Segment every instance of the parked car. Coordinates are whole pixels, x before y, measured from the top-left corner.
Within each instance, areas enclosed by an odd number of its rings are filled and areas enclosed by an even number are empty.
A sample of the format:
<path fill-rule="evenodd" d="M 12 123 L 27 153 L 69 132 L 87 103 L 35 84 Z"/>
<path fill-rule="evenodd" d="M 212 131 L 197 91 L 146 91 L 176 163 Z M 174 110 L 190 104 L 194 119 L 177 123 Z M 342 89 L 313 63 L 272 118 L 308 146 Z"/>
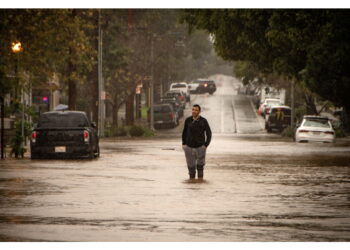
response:
<path fill-rule="evenodd" d="M 184 94 L 181 90 L 174 90 L 166 92 L 164 96 L 168 98 L 172 98 L 173 97 L 177 98 L 182 105 L 183 108 L 187 107 L 186 106 L 186 98 Z"/>
<path fill-rule="evenodd" d="M 177 112 L 179 118 L 181 118 L 184 114 L 184 110 L 181 103 L 175 98 L 173 97 L 169 98 L 165 97 L 163 98 L 161 98 L 160 103 L 168 103 L 172 105 L 174 110 Z"/>
<path fill-rule="evenodd" d="M 85 112 L 75 111 L 52 111 L 43 113 L 39 118 L 38 124 L 34 129 L 32 133 L 30 146 L 31 148 L 31 159 L 58 157 L 77 157 L 86 156 L 90 158 L 98 157 L 100 153 L 99 146 L 99 140 L 96 128 L 96 124 L 89 121 Z"/>
<path fill-rule="evenodd" d="M 258 109 L 260 105 L 260 98 L 261 92 L 261 88 L 256 88 L 256 90 L 255 91 L 252 100 L 253 98 L 253 102 L 255 105 L 256 109 Z"/>
<path fill-rule="evenodd" d="M 280 100 L 281 99 L 270 98 L 266 99 L 261 103 L 261 104 L 259 108 L 258 113 L 264 117 L 265 117 L 266 113 L 268 113 L 270 108 L 273 106 L 279 105 L 283 105 L 282 104 Z"/>
<path fill-rule="evenodd" d="M 181 90 L 185 95 L 187 103 L 188 102 L 190 102 L 190 93 L 188 84 L 186 82 L 182 82 L 180 83 L 172 83 L 170 86 L 170 91 L 175 90 Z"/>
<path fill-rule="evenodd" d="M 295 134 L 295 138 L 296 142 L 307 142 L 311 141 L 326 142 L 330 142 L 328 143 L 334 142 L 335 138 L 335 132 L 328 117 L 320 116 L 304 116 L 302 121 L 300 125 L 297 129 Z"/>
<path fill-rule="evenodd" d="M 280 132 L 291 124 L 291 108 L 287 106 L 272 106 L 269 112 L 266 116 L 265 129 L 266 127 L 267 132 L 272 132 L 273 129 L 280 131 Z"/>
<path fill-rule="evenodd" d="M 159 128 L 163 126 L 169 126 L 173 128 L 177 126 L 178 125 L 178 121 L 176 113 L 173 108 L 171 104 L 164 103 L 166 104 L 156 104 L 153 106 L 154 114 L 154 124 L 155 128 Z"/>
<path fill-rule="evenodd" d="M 216 85 L 214 81 L 213 80 L 205 79 L 198 79 L 193 81 L 189 84 L 190 88 L 190 92 L 193 93 L 208 93 L 212 95 L 216 90 Z"/>

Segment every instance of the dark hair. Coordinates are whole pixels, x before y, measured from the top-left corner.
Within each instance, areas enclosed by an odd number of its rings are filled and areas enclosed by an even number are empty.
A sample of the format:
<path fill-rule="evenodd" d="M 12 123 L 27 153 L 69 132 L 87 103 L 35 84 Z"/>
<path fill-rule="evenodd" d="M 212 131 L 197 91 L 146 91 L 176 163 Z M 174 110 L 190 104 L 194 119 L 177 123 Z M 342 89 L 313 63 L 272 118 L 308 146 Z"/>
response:
<path fill-rule="evenodd" d="M 199 109 L 199 111 L 201 111 L 201 107 L 197 104 L 194 104 L 193 107 L 198 107 Z"/>

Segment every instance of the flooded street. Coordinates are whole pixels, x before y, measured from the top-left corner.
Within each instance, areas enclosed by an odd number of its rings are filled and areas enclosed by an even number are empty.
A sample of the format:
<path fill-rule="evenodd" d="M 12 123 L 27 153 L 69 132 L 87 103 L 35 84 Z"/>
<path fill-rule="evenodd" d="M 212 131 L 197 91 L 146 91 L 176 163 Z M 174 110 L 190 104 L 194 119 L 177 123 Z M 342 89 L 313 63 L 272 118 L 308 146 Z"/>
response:
<path fill-rule="evenodd" d="M 9 159 L 0 161 L 0 241 L 7 241 L 350 241 L 350 147 L 347 141 L 338 140 L 335 144 L 312 143 L 308 144 L 299 144 L 275 134 L 266 134 L 247 97 L 238 95 L 235 87 L 236 79 L 223 79 L 215 95 L 193 95 L 192 104 L 197 103 L 203 107 L 202 115 L 208 119 L 213 132 L 213 138 L 208 150 L 203 182 L 189 181 L 185 159 L 181 146 L 181 133 L 183 122 L 178 128 L 159 131 L 156 137 L 151 139 L 127 139 L 113 138 L 100 140 L 101 158 L 93 160 L 31 160 L 27 158 L 20 160 Z"/>

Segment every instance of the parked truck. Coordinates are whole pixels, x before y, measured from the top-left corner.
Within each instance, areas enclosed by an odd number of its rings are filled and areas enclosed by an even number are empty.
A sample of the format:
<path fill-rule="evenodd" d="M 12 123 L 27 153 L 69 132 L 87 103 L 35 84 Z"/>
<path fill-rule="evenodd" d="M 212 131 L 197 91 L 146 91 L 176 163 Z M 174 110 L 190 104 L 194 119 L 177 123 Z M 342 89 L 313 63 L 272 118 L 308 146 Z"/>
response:
<path fill-rule="evenodd" d="M 31 148 L 31 159 L 61 157 L 67 158 L 68 157 L 86 157 L 91 158 L 98 157 L 100 153 L 98 136 L 95 123 L 89 121 L 85 112 L 75 111 L 53 111 L 43 113 L 39 118 L 39 120 L 32 133 L 30 146 Z"/>

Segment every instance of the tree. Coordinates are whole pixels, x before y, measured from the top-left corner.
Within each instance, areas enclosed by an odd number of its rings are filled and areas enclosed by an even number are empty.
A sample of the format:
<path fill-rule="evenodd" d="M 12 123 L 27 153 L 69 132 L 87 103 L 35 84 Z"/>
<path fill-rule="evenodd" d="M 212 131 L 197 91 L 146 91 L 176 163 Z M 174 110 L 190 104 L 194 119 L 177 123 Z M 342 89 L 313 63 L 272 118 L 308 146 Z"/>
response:
<path fill-rule="evenodd" d="M 300 83 L 303 82 L 307 88 L 338 105 L 345 107 L 349 115 L 350 101 L 346 95 L 349 91 L 349 73 L 347 69 L 349 64 L 349 35 L 350 23 L 349 10 L 244 10 L 184 10 L 182 20 L 189 24 L 190 29 L 196 28 L 203 29 L 212 34 L 215 40 L 214 45 L 218 54 L 227 60 L 236 60 L 248 61 L 253 64 L 263 73 L 277 72 L 282 76 Z"/>

